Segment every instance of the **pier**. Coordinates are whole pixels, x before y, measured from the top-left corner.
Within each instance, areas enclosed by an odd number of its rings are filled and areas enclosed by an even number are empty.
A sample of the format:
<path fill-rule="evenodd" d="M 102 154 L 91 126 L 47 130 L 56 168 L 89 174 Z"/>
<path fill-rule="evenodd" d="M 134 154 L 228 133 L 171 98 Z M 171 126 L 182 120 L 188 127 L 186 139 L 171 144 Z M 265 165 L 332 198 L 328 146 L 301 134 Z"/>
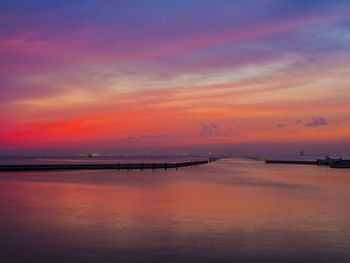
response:
<path fill-rule="evenodd" d="M 102 164 L 95 163 L 93 164 L 45 164 L 23 165 L 19 164 L 13 165 L 0 165 L 0 171 L 41 171 L 64 170 L 101 170 L 110 169 L 123 170 L 127 169 L 128 170 L 137 169 L 141 170 L 146 169 L 162 169 L 177 168 L 193 166 L 205 164 L 218 160 L 216 159 L 210 159 L 208 160 L 203 160 L 186 162 L 176 163 L 124 163 Z"/>

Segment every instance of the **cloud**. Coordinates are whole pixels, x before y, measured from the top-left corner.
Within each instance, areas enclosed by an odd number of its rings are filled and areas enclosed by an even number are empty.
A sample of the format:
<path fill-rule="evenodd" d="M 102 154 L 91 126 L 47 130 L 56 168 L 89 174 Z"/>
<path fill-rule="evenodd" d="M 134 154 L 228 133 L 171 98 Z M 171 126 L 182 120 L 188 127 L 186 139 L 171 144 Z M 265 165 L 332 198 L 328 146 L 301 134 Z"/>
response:
<path fill-rule="evenodd" d="M 135 136 L 130 136 L 125 139 L 129 140 L 142 139 L 156 139 L 169 138 L 169 136 L 167 135 L 133 135 Z"/>
<path fill-rule="evenodd" d="M 301 124 L 304 123 L 300 120 L 298 120 L 294 123 L 299 124 Z"/>
<path fill-rule="evenodd" d="M 322 117 L 312 117 L 312 121 L 305 124 L 305 127 L 320 126 L 326 125 L 329 123 Z"/>
<path fill-rule="evenodd" d="M 219 128 L 215 123 L 207 124 L 203 122 L 199 122 L 200 126 L 201 126 L 201 130 L 200 134 L 203 135 L 208 135 L 215 134 Z"/>
<path fill-rule="evenodd" d="M 286 126 L 283 124 L 279 124 L 281 123 L 277 124 L 277 127 L 281 127 L 279 128 Z"/>

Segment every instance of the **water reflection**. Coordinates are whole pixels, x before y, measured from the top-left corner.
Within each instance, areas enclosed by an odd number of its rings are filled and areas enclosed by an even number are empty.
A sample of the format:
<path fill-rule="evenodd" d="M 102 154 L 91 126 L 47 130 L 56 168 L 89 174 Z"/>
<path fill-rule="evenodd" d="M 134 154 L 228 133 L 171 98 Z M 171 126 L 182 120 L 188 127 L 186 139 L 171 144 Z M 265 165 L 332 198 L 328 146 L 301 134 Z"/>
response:
<path fill-rule="evenodd" d="M 176 170 L 140 171 L 100 171 L 25 173 L 1 173 L 0 178 L 0 222 L 2 255 L 6 262 L 36 262 L 40 261 L 61 262 L 99 262 L 107 261 L 130 262 L 257 262 L 345 262 L 350 260 L 350 219 L 350 211 L 347 204 L 350 194 L 348 188 L 350 184 L 348 171 L 334 170 L 323 167 L 295 166 L 290 171 L 288 166 L 263 164 L 258 162 L 239 160 L 221 160 L 209 165 Z"/>

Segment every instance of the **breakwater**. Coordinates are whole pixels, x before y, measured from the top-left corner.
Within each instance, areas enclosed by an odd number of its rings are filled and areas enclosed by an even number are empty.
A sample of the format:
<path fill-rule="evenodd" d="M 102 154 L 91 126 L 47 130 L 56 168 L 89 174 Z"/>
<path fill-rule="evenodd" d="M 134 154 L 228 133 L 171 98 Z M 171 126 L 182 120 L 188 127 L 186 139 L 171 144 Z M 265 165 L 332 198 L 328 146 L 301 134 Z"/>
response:
<path fill-rule="evenodd" d="M 313 165 L 317 165 L 317 161 L 309 161 L 293 160 L 265 160 L 266 163 L 283 164 L 296 164 Z"/>
<path fill-rule="evenodd" d="M 218 160 L 216 159 L 203 160 L 186 162 L 176 163 L 124 163 L 102 164 L 95 163 L 85 164 L 45 164 L 23 165 L 0 165 L 0 171 L 38 171 L 61 170 L 91 170 L 98 169 L 96 170 L 104 169 L 115 169 L 119 170 L 126 169 L 141 169 L 139 170 L 148 169 L 160 169 L 177 168 L 193 166 L 204 164 Z"/>
<path fill-rule="evenodd" d="M 334 159 L 327 158 L 325 159 L 319 159 L 315 161 L 294 160 L 265 160 L 265 163 L 280 164 L 292 164 L 311 165 L 315 165 L 328 166 L 332 168 L 350 168 L 350 160 Z"/>

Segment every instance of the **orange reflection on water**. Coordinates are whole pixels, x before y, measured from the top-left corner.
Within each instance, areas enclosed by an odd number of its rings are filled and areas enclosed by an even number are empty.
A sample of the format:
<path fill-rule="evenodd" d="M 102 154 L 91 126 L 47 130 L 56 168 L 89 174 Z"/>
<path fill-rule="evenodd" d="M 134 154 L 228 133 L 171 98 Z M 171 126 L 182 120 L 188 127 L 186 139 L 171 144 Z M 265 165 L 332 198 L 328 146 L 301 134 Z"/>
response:
<path fill-rule="evenodd" d="M 112 231 L 116 231 L 121 228 L 135 229 L 141 226 L 152 229 L 164 228 L 174 232 L 189 233 L 204 232 L 210 229 L 216 232 L 223 232 L 235 229 L 244 229 L 248 231 L 273 228 L 287 229 L 292 222 L 298 230 L 314 228 L 339 213 L 337 202 L 347 194 L 340 191 L 335 195 L 332 189 L 326 189 L 327 195 L 319 195 L 317 201 L 307 191 L 319 191 L 319 189 L 304 190 L 305 178 L 299 181 L 303 183 L 299 188 L 295 181 L 285 187 L 264 186 L 260 187 L 252 185 L 225 183 L 216 183 L 194 180 L 174 180 L 162 178 L 151 184 L 122 184 L 118 182 L 111 184 L 102 184 L 59 182 L 36 182 L 30 181 L 2 182 L 2 195 L 11 195 L 16 201 L 13 209 L 28 211 L 35 209 L 35 218 L 42 220 L 53 227 L 79 226 L 87 229 L 91 226 L 102 225 Z M 260 173 L 257 178 L 271 178 L 272 171 L 268 170 L 266 174 Z M 132 181 L 143 175 L 138 174 Z M 278 178 L 275 183 L 283 182 Z M 327 207 L 327 213 L 321 212 Z M 302 224 L 297 224 L 298 220 L 302 220 Z M 319 222 L 312 226 L 311 222 Z M 85 173 L 81 173 L 82 179 Z M 21 220 L 20 216 L 16 219 Z"/>
<path fill-rule="evenodd" d="M 350 182 L 346 171 L 325 169 L 321 167 L 297 167 L 270 165 L 253 161 L 221 160 L 216 163 L 193 168 L 163 171 L 97 171 L 3 174 L 0 178 L 0 201 L 3 216 L 0 220 L 2 224 L 3 238 L 14 240 L 19 244 L 33 244 L 39 247 L 44 245 L 60 249 L 85 249 L 102 253 L 116 253 L 120 256 L 121 251 L 137 251 L 143 255 L 152 251 L 168 253 L 181 253 L 186 250 L 196 254 L 196 249 L 201 248 L 211 255 L 227 255 L 234 253 L 250 255 L 254 251 L 269 251 L 273 253 L 293 253 L 303 251 L 306 247 L 319 253 L 326 251 L 346 253 L 342 250 L 350 241 L 346 234 L 350 229 L 350 212 L 346 202 L 349 198 L 348 186 Z"/>

